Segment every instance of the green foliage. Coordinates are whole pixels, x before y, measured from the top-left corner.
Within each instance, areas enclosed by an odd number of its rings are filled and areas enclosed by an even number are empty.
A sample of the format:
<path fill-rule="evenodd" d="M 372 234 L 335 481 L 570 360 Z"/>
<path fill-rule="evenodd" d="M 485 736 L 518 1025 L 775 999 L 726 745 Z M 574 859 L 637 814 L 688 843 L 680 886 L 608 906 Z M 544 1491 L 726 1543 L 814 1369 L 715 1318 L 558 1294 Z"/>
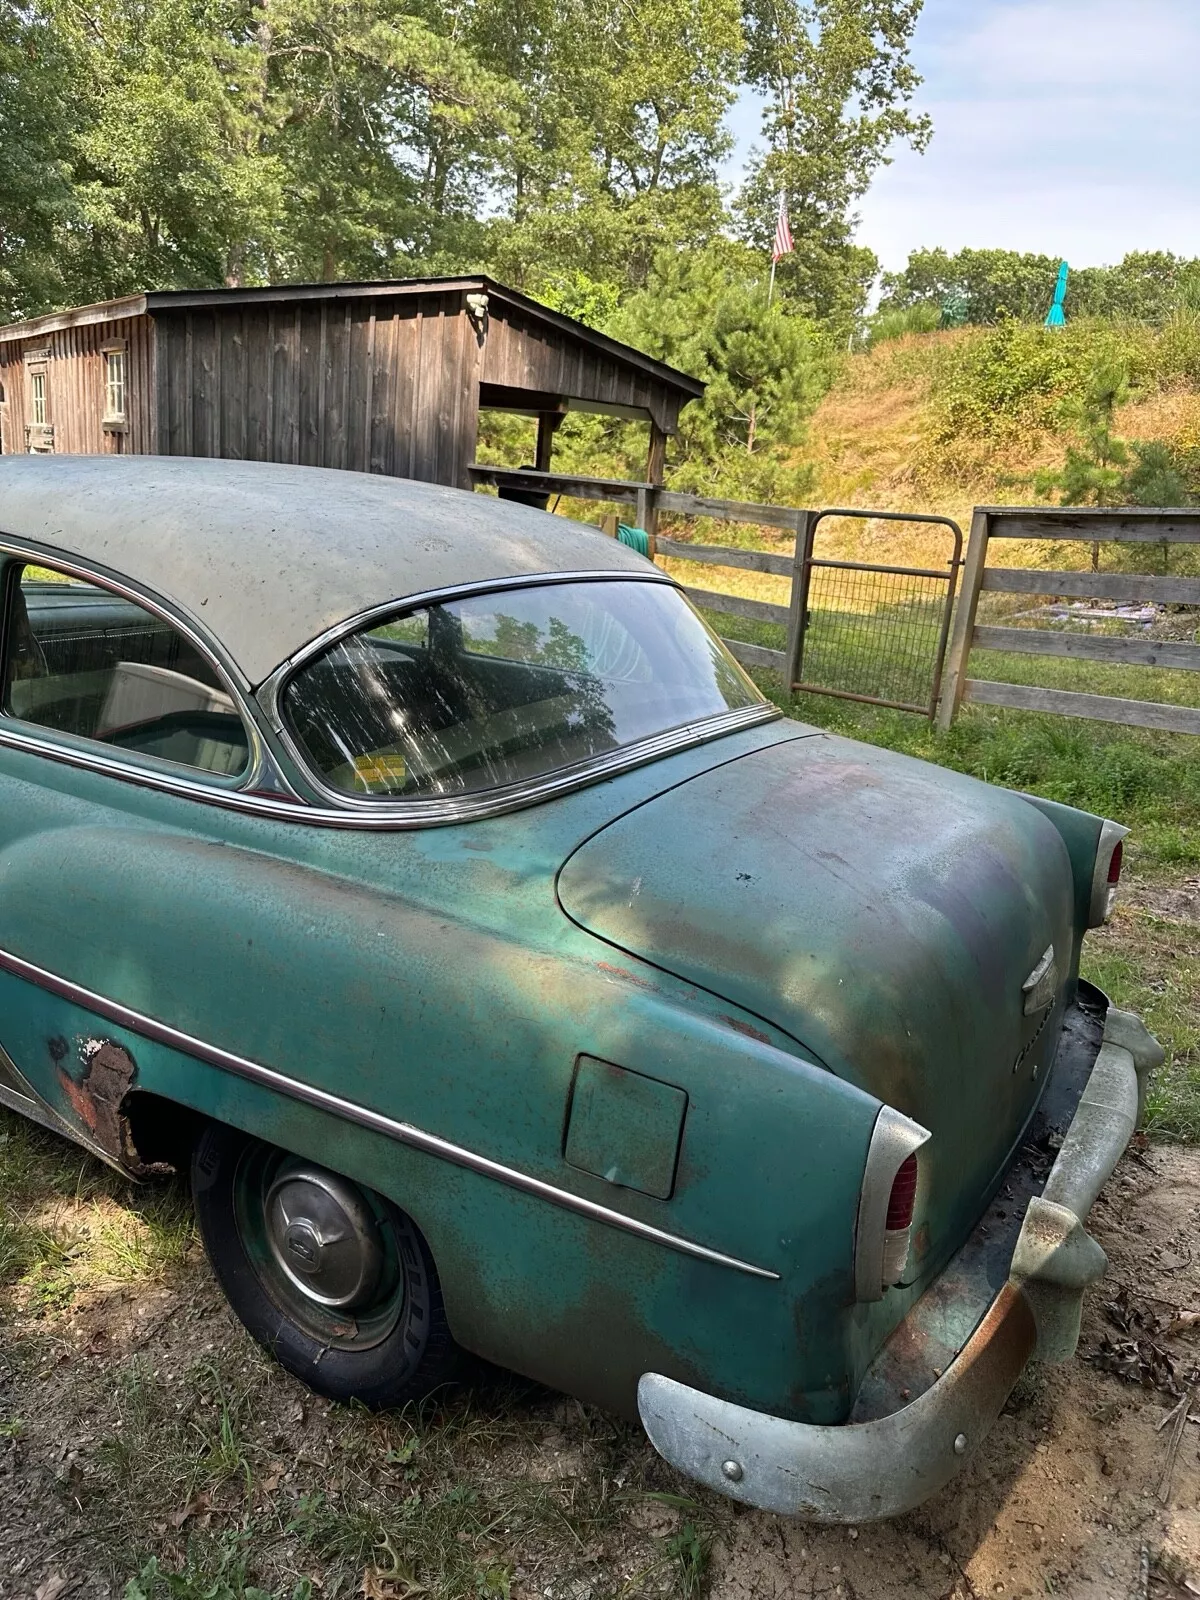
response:
<path fill-rule="evenodd" d="M 188 1552 L 181 1566 L 166 1571 L 156 1556 L 149 1558 L 126 1584 L 122 1593 L 122 1600 L 286 1600 L 312 1600 L 314 1586 L 309 1578 L 303 1578 L 281 1590 L 264 1590 L 248 1578 L 247 1534 L 242 1533 L 224 1534 L 209 1550 L 202 1550 L 195 1541 L 189 1542 Z"/>
<path fill-rule="evenodd" d="M 1163 440 L 1135 441 L 1130 446 L 1133 460 L 1122 477 L 1121 504 L 1164 507 L 1184 507 L 1196 504 L 1199 497 L 1194 464 L 1176 447 Z"/>
<path fill-rule="evenodd" d="M 789 459 L 802 436 L 804 420 L 828 382 L 829 360 L 822 334 L 809 319 L 791 312 L 778 299 L 769 307 L 757 258 L 746 248 L 724 242 L 690 254 L 663 252 L 657 259 L 647 288 L 628 299 L 607 331 L 704 380 L 709 385 L 703 400 L 691 403 L 682 414 L 670 481 L 678 488 L 757 500 L 788 499 L 800 493 L 808 479 Z"/>
<path fill-rule="evenodd" d="M 928 118 L 913 114 L 908 106 L 920 80 L 909 60 L 909 46 L 923 0 L 745 0 L 746 79 L 765 96 L 763 128 L 768 148 L 753 161 L 737 207 L 742 238 L 760 250 L 769 249 L 780 192 L 786 195 L 796 252 L 779 262 L 779 285 L 805 312 L 849 326 L 864 304 L 866 289 L 878 268 L 873 255 L 850 244 L 852 207 L 898 140 L 923 150 L 932 132 Z"/>
<path fill-rule="evenodd" d="M 16 317 L 54 302 L 69 292 L 57 256 L 56 244 L 74 209 L 69 164 L 74 118 L 70 88 L 72 63 L 66 41 L 38 0 L 25 6 L 6 5 L 0 13 L 0 309 Z"/>
<path fill-rule="evenodd" d="M 935 439 L 944 444 L 959 438 L 997 440 L 1034 433 L 1062 422 L 1064 404 L 1082 394 L 1091 364 L 1106 341 L 1106 335 L 1089 328 L 1090 338 L 1080 337 L 1080 329 L 1050 330 L 1009 319 L 972 337 L 961 339 L 941 378 L 936 399 Z"/>
<path fill-rule="evenodd" d="M 903 271 L 884 275 L 881 311 L 900 310 L 930 300 L 941 303 L 951 296 L 962 297 L 965 322 L 992 325 L 1008 318 L 1041 323 L 1053 298 L 1060 262 L 1056 257 L 998 249 L 964 249 L 952 255 L 941 249 L 913 251 Z M 1187 260 L 1162 252 L 1135 252 L 1113 267 L 1072 268 L 1066 302 L 1068 321 L 1075 318 L 1123 318 L 1161 324 L 1182 307 L 1195 309 L 1200 302 L 1200 260 Z"/>
<path fill-rule="evenodd" d="M 1076 426 L 1079 442 L 1068 445 L 1065 462 L 1060 470 L 1038 474 L 1038 490 L 1044 494 L 1057 488 L 1063 505 L 1115 505 L 1125 503 L 1125 470 L 1129 461 L 1129 449 L 1125 441 L 1117 437 L 1113 432 L 1115 408 L 1129 397 L 1128 366 L 1110 352 L 1100 352 L 1092 361 L 1085 388 L 1069 418 Z"/>
<path fill-rule="evenodd" d="M 869 319 L 866 328 L 866 342 L 869 348 L 880 343 L 913 334 L 923 334 L 933 332 L 941 325 L 942 315 L 939 305 L 930 301 L 917 301 L 905 307 L 882 308 Z"/>

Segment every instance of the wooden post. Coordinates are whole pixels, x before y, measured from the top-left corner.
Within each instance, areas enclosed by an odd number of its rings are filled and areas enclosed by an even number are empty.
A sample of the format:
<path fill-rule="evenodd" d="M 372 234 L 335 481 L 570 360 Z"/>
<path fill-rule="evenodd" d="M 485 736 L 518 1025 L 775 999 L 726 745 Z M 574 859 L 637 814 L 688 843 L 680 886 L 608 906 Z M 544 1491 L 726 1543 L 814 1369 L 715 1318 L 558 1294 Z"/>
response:
<path fill-rule="evenodd" d="M 646 474 L 647 483 L 655 488 L 663 486 L 665 471 L 665 456 L 668 436 L 653 419 L 650 425 L 650 438 Z M 657 531 L 658 514 L 653 494 L 647 494 L 644 510 L 639 495 L 639 522 L 653 541 Z"/>
<path fill-rule="evenodd" d="M 807 615 L 809 583 L 809 560 L 815 528 L 816 516 L 812 510 L 800 510 L 797 515 L 797 528 L 791 578 L 791 594 L 787 634 L 784 678 L 790 695 L 796 684 L 800 680 Z"/>
<path fill-rule="evenodd" d="M 563 420 L 563 413 L 543 412 L 539 414 L 535 462 L 536 470 L 546 473 L 550 471 L 554 437 Z"/>
<path fill-rule="evenodd" d="M 944 675 L 937 718 L 937 727 L 941 732 L 949 731 L 962 701 L 990 535 L 989 519 L 986 512 L 976 508 L 973 516 Z"/>

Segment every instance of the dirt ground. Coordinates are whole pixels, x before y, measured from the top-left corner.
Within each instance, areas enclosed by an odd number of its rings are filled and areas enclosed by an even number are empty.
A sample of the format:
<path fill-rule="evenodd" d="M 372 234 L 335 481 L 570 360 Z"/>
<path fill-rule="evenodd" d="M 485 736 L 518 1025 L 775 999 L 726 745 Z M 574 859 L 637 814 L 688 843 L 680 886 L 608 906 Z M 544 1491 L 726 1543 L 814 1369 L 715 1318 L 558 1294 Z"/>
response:
<path fill-rule="evenodd" d="M 685 1482 L 660 1463 L 637 1431 L 538 1388 L 488 1377 L 431 1419 L 373 1418 L 317 1400 L 258 1353 L 230 1316 L 194 1242 L 167 1280 L 78 1296 L 59 1311 L 26 1301 L 4 1324 L 0 1355 L 0 1595 L 6 1600 L 154 1600 L 245 1600 L 361 1594 L 369 1600 L 464 1592 L 488 1600 L 627 1600 L 641 1594 L 711 1595 L 716 1600 L 828 1596 L 877 1600 L 1058 1594 L 1081 1600 L 1200 1595 L 1200 1389 L 1192 1404 L 1163 1503 L 1159 1493 L 1173 1428 L 1161 1426 L 1200 1359 L 1200 1318 L 1181 1328 L 1177 1312 L 1200 1309 L 1200 1150 L 1153 1145 L 1127 1155 L 1093 1212 L 1092 1226 L 1110 1257 L 1110 1277 L 1090 1298 L 1080 1356 L 1068 1366 L 1029 1374 L 961 1479 L 917 1512 L 891 1524 L 829 1530 L 744 1511 Z"/>

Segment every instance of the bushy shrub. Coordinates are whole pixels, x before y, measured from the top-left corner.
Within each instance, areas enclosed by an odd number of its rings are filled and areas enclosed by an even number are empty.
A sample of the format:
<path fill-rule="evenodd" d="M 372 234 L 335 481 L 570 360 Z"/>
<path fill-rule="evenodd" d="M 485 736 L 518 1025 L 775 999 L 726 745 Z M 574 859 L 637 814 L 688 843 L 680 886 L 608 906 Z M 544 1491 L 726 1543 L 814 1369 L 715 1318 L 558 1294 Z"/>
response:
<path fill-rule="evenodd" d="M 866 329 L 866 342 L 868 347 L 909 335 L 930 333 L 938 328 L 941 322 L 941 310 L 938 304 L 932 301 L 919 301 L 908 306 L 896 308 L 882 308 L 868 321 Z"/>

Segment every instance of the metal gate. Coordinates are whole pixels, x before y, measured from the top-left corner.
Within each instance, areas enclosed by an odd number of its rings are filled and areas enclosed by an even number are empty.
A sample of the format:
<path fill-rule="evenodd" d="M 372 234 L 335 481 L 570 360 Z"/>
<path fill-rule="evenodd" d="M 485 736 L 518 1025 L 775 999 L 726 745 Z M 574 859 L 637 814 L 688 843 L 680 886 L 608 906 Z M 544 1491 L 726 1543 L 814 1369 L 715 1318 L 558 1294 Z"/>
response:
<path fill-rule="evenodd" d="M 940 516 L 846 508 L 829 508 L 804 513 L 803 552 L 797 577 L 799 592 L 792 610 L 798 621 L 792 652 L 792 688 L 915 712 L 932 718 L 936 713 L 962 549 L 962 531 L 952 519 Z M 813 555 L 817 526 L 829 516 L 943 525 L 952 535 L 952 551 L 945 568 L 924 568 L 821 558 Z"/>

